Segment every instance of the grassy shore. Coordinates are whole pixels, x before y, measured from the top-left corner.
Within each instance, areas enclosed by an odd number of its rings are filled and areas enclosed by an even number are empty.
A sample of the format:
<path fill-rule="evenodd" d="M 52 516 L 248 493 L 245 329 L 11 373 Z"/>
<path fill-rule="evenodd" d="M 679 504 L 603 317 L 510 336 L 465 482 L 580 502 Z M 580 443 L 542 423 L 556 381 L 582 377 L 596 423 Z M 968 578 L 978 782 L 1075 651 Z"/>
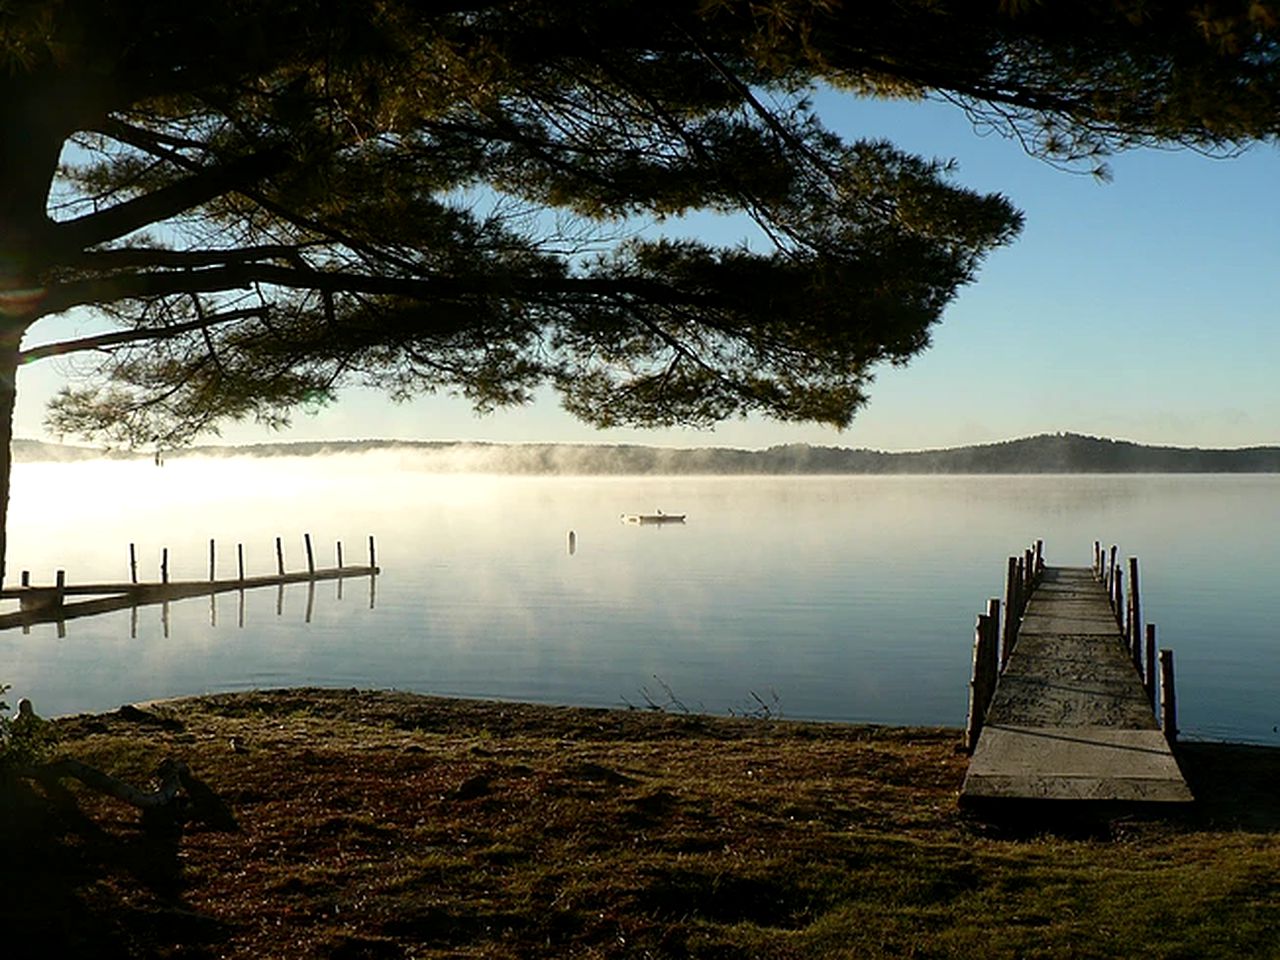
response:
<path fill-rule="evenodd" d="M 184 760 L 204 785 L 185 825 L 142 822 L 133 808 L 75 787 L 63 796 L 21 783 L 5 791 L 2 834 L 8 889 L 1 899 L 7 940 L 25 935 L 48 956 L 405 958 L 412 957 L 966 957 L 1280 957 L 1280 750 L 1216 745 L 1185 745 L 1178 756 L 1199 799 L 1194 811 L 1178 819 L 1034 817 L 995 825 L 962 814 L 956 802 L 966 763 L 956 730 L 880 728 L 503 704 L 374 692 L 294 690 L 202 697 L 59 721 L 60 751 L 142 784 L 164 756 Z"/>

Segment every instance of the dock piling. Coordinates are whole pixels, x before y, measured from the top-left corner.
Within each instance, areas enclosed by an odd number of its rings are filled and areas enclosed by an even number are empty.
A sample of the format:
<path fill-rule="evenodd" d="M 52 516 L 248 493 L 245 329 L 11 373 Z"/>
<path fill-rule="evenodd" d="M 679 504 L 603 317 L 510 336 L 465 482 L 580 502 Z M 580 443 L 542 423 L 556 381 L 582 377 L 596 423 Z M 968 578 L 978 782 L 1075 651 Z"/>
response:
<path fill-rule="evenodd" d="M 1010 556 L 1007 562 L 1002 645 L 1000 660 L 1001 670 L 1006 665 L 1012 652 L 1016 640 L 1018 587 L 1017 576 L 1017 557 Z"/>
<path fill-rule="evenodd" d="M 979 614 L 976 621 L 970 694 L 969 714 L 966 730 L 966 749 L 971 753 L 976 747 L 995 686 L 994 632 L 990 618 L 987 614 Z"/>
<path fill-rule="evenodd" d="M 1156 686 L 1155 666 L 1156 660 L 1156 625 L 1148 623 L 1145 628 L 1145 657 L 1144 688 L 1153 710 L 1155 706 Z"/>
<path fill-rule="evenodd" d="M 216 578 L 216 550 L 215 541 L 212 537 L 209 542 L 209 579 L 212 583 Z"/>
<path fill-rule="evenodd" d="M 168 548 L 162 548 L 161 561 L 161 579 L 162 583 L 167 584 L 169 580 L 168 553 Z"/>
<path fill-rule="evenodd" d="M 285 571 L 282 541 L 281 537 L 276 537 L 275 545 L 276 545 L 277 565 L 278 575 L 283 576 Z"/>
<path fill-rule="evenodd" d="M 1128 560 L 1129 568 L 1129 599 L 1128 620 L 1129 628 L 1127 632 L 1127 636 L 1131 645 L 1135 665 L 1140 667 L 1142 658 L 1142 645 L 1141 606 L 1138 557 L 1132 556 Z"/>
<path fill-rule="evenodd" d="M 304 533 L 304 542 L 308 568 L 308 573 L 314 577 L 315 572 L 315 565 L 311 537 L 309 533 Z"/>
<path fill-rule="evenodd" d="M 1176 742 L 1178 735 L 1173 650 L 1163 649 L 1158 652 L 1161 675 L 1161 727 L 1168 742 L 1172 745 Z"/>
<path fill-rule="evenodd" d="M 376 568 L 375 550 L 375 540 L 373 535 L 370 535 L 368 539 L 369 555 L 369 566 L 372 568 Z"/>
<path fill-rule="evenodd" d="M 129 558 L 131 582 L 135 584 L 138 582 L 136 547 L 132 541 L 129 545 Z"/>
<path fill-rule="evenodd" d="M 243 582 L 245 578 L 244 554 L 243 543 L 238 543 L 237 546 L 238 575 L 239 581 Z"/>

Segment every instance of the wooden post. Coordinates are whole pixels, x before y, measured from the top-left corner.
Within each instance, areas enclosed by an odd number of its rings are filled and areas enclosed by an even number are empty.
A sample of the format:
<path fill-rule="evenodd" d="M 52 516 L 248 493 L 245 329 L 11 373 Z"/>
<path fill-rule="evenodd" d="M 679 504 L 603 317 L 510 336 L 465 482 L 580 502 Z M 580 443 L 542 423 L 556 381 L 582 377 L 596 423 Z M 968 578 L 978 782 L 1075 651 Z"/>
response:
<path fill-rule="evenodd" d="M 168 558 L 168 548 L 162 548 L 161 569 L 161 577 L 162 583 L 168 583 L 169 579 Z"/>
<path fill-rule="evenodd" d="M 1140 668 L 1142 660 L 1142 635 L 1139 566 L 1137 557 L 1130 557 L 1128 562 L 1129 566 L 1129 619 L 1130 627 L 1128 635 L 1135 664 Z"/>
<path fill-rule="evenodd" d="M 1024 557 L 1020 556 L 1017 559 L 1018 604 L 1017 613 L 1018 618 L 1020 619 L 1025 609 L 1027 598 L 1027 593 L 1025 579 L 1025 564 Z"/>
<path fill-rule="evenodd" d="M 1017 558 L 1010 556 L 1007 562 L 1005 593 L 1003 635 L 1001 654 L 1001 669 L 1007 663 L 1012 652 L 1016 640 L 1018 595 L 1017 590 Z"/>
<path fill-rule="evenodd" d="M 66 577 L 65 570 L 57 570 L 55 577 L 55 589 L 54 606 L 60 607 L 64 604 L 65 596 L 65 583 Z"/>
<path fill-rule="evenodd" d="M 1124 579 L 1123 571 L 1117 567 L 1115 574 L 1115 579 L 1114 590 L 1111 598 L 1113 611 L 1119 625 L 1122 629 L 1124 625 L 1123 599 L 1124 597 L 1123 587 Z"/>
<path fill-rule="evenodd" d="M 980 614 L 976 621 L 970 693 L 969 715 L 966 727 L 966 748 L 971 754 L 976 746 L 984 721 L 987 707 L 990 700 L 990 687 L 994 687 L 994 677 L 989 675 L 989 666 L 992 662 L 989 651 L 992 633 L 987 614 Z"/>
<path fill-rule="evenodd" d="M 368 540 L 369 548 L 369 564 L 371 569 L 376 569 L 375 548 L 375 543 L 374 536 L 370 535 Z"/>
<path fill-rule="evenodd" d="M 342 543 L 340 540 L 336 542 L 336 548 L 337 566 L 339 570 L 343 569 L 343 552 Z"/>
<path fill-rule="evenodd" d="M 132 583 L 136 584 L 138 582 L 136 548 L 135 544 L 131 542 L 129 546 L 130 574 Z"/>
<path fill-rule="evenodd" d="M 1127 651 L 1136 664 L 1140 659 L 1137 653 L 1138 644 L 1134 642 L 1137 638 L 1133 621 L 1133 595 L 1131 589 L 1127 598 L 1122 629 L 1122 637 Z"/>
<path fill-rule="evenodd" d="M 1035 574 L 1037 581 L 1041 578 L 1044 569 L 1043 550 L 1043 539 L 1037 539 L 1035 543 Z"/>
<path fill-rule="evenodd" d="M 1177 725 L 1173 654 L 1172 650 L 1162 649 L 1159 653 L 1161 676 L 1161 725 L 1167 741 L 1172 745 L 1176 742 L 1178 732 Z"/>
<path fill-rule="evenodd" d="M 1114 543 L 1110 548 L 1108 565 L 1109 575 L 1108 584 L 1109 588 L 1113 588 L 1115 575 L 1117 571 L 1117 547 Z"/>
<path fill-rule="evenodd" d="M 989 659 L 987 669 L 991 682 L 991 694 L 994 695 L 994 688 L 1000 671 L 999 650 L 1001 601 L 995 597 L 988 600 L 987 615 L 987 628 L 989 635 L 988 648 L 986 652 Z"/>
<path fill-rule="evenodd" d="M 237 547 L 238 577 L 241 582 L 245 579 L 244 552 L 243 544 L 238 542 Z"/>
<path fill-rule="evenodd" d="M 1034 568 L 1033 551 L 1029 546 L 1024 552 L 1024 603 L 1028 600 L 1034 587 Z"/>
<path fill-rule="evenodd" d="M 275 542 L 276 548 L 278 575 L 283 576 L 285 571 L 282 541 L 280 537 L 277 537 Z"/>
<path fill-rule="evenodd" d="M 1101 545 L 1099 541 L 1095 540 L 1093 544 L 1093 567 L 1095 578 L 1101 579 L 1102 575 L 1102 558 Z"/>
<path fill-rule="evenodd" d="M 984 716 L 988 712 L 993 699 L 998 678 L 998 618 L 993 620 L 990 613 L 993 602 L 998 613 L 999 601 L 995 600 L 988 603 L 988 613 L 980 616 L 981 625 L 984 632 L 984 664 L 983 669 L 985 692 L 983 707 Z"/>
<path fill-rule="evenodd" d="M 311 537 L 309 533 L 304 533 L 304 542 L 307 559 L 308 571 L 312 577 L 315 573 L 315 568 Z"/>
<path fill-rule="evenodd" d="M 23 587 L 30 587 L 30 570 L 22 570 L 20 576 L 20 582 Z"/>
<path fill-rule="evenodd" d="M 984 679 L 987 686 L 983 708 L 984 716 L 989 710 L 995 691 L 1000 671 L 1000 617 L 1001 601 L 995 597 L 988 600 L 987 612 L 982 626 L 986 634 L 983 653 L 984 657 Z"/>
<path fill-rule="evenodd" d="M 209 579 L 211 582 L 215 580 L 216 566 L 216 551 L 215 540 L 211 538 L 209 542 Z"/>
<path fill-rule="evenodd" d="M 1144 680 L 1144 687 L 1153 711 L 1155 707 L 1156 687 L 1155 665 L 1156 659 L 1156 625 L 1148 623 L 1145 628 L 1145 640 L 1146 644 L 1145 655 L 1146 666 Z"/>

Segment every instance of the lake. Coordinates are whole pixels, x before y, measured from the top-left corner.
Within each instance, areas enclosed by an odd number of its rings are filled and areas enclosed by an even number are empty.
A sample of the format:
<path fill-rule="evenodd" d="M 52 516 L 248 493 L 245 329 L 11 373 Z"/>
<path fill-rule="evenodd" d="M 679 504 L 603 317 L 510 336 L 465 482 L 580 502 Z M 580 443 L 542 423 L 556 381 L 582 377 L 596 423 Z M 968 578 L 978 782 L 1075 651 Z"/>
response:
<path fill-rule="evenodd" d="M 171 459 L 162 467 L 132 460 L 17 465 L 10 514 L 9 581 L 28 568 L 38 584 L 66 568 L 69 582 L 128 579 L 128 543 L 136 542 L 142 579 L 157 579 L 161 548 L 168 548 L 173 579 L 206 578 L 209 538 L 217 539 L 222 577 L 235 574 L 235 544 L 244 542 L 249 575 L 275 571 L 274 537 L 283 536 L 289 569 L 305 568 L 302 534 L 313 535 L 320 565 L 331 565 L 335 540 L 343 540 L 348 563 L 364 562 L 368 535 L 376 535 L 382 572 L 371 589 L 367 579 L 251 590 L 67 622 L 63 636 L 53 623 L 0 632 L 0 678 L 45 714 L 110 709 L 129 701 L 205 692 L 307 684 L 391 688 L 438 694 L 599 706 L 660 706 L 721 714 L 761 710 L 795 718 L 904 724 L 964 724 L 974 616 L 1003 589 L 1005 558 L 1042 537 L 1048 563 L 1087 566 L 1095 538 L 1140 558 L 1144 615 L 1158 626 L 1159 644 L 1176 652 L 1180 724 L 1186 736 L 1280 744 L 1279 477 L 1274 475 L 814 477 L 525 477 L 434 472 L 438 462 L 411 451 L 323 457 Z M 635 526 L 619 515 L 657 510 L 689 515 L 686 525 Z"/>

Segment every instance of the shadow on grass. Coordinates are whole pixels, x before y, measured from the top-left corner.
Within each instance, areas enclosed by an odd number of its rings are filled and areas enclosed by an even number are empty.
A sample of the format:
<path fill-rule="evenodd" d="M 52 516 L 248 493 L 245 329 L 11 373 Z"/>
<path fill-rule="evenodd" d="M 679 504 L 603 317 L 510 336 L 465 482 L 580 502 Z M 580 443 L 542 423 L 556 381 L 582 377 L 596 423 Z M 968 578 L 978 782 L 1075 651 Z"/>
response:
<path fill-rule="evenodd" d="M 191 909 L 183 899 L 184 884 L 179 853 L 184 828 L 182 816 L 149 815 L 132 822 L 99 819 L 84 812 L 74 793 L 53 782 L 36 789 L 27 780 L 0 781 L 0 846 L 8 865 L 5 892 L 0 898 L 0 925 L 14 936 L 39 946 L 42 956 L 86 957 L 215 956 L 231 932 L 218 922 Z M 232 829 L 229 811 L 214 807 L 205 823 L 209 829 Z"/>
<path fill-rule="evenodd" d="M 1182 742 L 1176 749 L 1177 760 L 1196 800 L 1195 818 L 1206 826 L 1235 828 L 1259 832 L 1280 832 L 1280 747 L 1202 742 Z"/>

